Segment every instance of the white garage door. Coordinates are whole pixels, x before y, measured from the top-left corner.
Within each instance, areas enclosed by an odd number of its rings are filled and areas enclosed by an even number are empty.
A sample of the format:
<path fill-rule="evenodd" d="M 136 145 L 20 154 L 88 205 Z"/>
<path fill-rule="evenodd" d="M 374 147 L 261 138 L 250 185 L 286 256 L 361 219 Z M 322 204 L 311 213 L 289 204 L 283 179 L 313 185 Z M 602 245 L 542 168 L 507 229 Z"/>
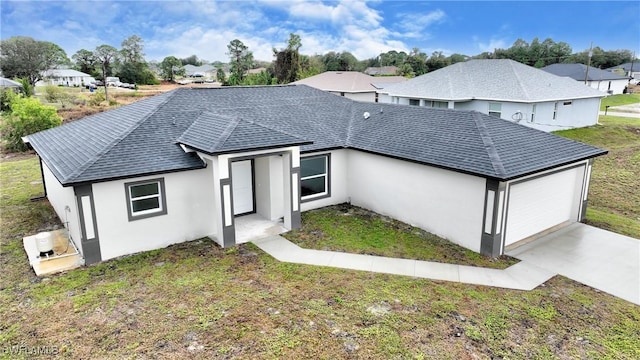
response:
<path fill-rule="evenodd" d="M 251 160 L 242 161 L 232 162 L 232 189 L 234 212 L 233 210 L 234 215 L 249 213 L 254 211 L 253 204 L 253 189 L 252 166 Z"/>
<path fill-rule="evenodd" d="M 526 238 L 567 221 L 573 221 L 577 220 L 582 182 L 584 167 L 578 167 L 520 183 L 512 185 L 510 189 L 506 231 L 505 246 Z"/>

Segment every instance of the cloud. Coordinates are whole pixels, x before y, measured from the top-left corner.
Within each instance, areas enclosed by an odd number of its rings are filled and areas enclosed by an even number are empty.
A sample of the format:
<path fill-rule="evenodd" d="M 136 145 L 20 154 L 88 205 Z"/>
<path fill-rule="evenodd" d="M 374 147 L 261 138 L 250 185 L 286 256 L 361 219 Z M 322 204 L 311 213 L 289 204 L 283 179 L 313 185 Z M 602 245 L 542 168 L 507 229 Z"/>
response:
<path fill-rule="evenodd" d="M 446 17 L 446 13 L 439 9 L 426 13 L 406 13 L 396 14 L 398 18 L 402 19 L 401 23 L 398 24 L 399 28 L 406 32 L 405 36 L 418 37 L 422 35 L 421 33 L 427 28 L 435 24 L 443 22 Z"/>
<path fill-rule="evenodd" d="M 507 48 L 506 41 L 503 39 L 491 38 L 488 43 L 480 41 L 477 37 L 474 37 L 474 42 L 476 42 L 476 44 L 477 48 L 484 52 L 493 52 L 495 49 L 502 48 L 502 49 Z"/>

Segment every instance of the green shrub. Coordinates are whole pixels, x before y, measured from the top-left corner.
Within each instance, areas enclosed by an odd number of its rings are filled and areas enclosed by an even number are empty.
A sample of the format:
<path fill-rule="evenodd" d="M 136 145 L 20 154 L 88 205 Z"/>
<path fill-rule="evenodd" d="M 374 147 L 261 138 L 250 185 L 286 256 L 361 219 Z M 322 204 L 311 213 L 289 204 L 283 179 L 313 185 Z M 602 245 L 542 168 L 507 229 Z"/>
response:
<path fill-rule="evenodd" d="M 91 95 L 87 103 L 91 106 L 98 106 L 107 99 L 106 98 L 104 91 L 97 91 Z"/>
<path fill-rule="evenodd" d="M 44 97 L 47 101 L 51 103 L 58 102 L 62 105 L 62 108 L 65 108 L 68 103 L 72 102 L 75 98 L 75 96 L 66 91 L 64 88 L 58 87 L 54 85 L 47 85 L 44 89 Z"/>
<path fill-rule="evenodd" d="M 25 151 L 29 148 L 22 142 L 22 137 L 60 125 L 62 120 L 58 115 L 54 107 L 41 104 L 40 101 L 34 98 L 16 97 L 10 103 L 11 112 L 3 114 L 0 124 L 0 135 L 4 143 L 5 149 L 9 151 Z"/>
<path fill-rule="evenodd" d="M 18 96 L 16 92 L 13 89 L 9 88 L 0 88 L 0 111 L 4 112 L 5 111 L 10 111 L 10 105 L 13 99 Z"/>
<path fill-rule="evenodd" d="M 17 80 L 22 86 L 21 90 L 25 97 L 30 97 L 34 95 L 34 89 L 32 85 L 30 83 L 28 79 L 24 78 L 21 78 Z"/>

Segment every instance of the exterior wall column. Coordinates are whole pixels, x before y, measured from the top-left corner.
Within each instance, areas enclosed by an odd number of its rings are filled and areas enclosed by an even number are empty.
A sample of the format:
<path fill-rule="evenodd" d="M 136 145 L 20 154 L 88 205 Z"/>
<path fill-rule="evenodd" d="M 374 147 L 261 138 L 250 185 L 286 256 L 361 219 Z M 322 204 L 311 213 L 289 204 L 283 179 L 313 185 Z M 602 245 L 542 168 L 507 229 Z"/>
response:
<path fill-rule="evenodd" d="M 216 235 L 219 245 L 225 248 L 235 245 L 235 221 L 233 213 L 233 203 L 231 183 L 231 177 L 228 157 L 224 156 L 217 156 L 212 159 L 212 165 L 214 187 L 215 207 L 216 211 L 214 215 L 216 217 L 217 231 Z"/>
<path fill-rule="evenodd" d="M 506 185 L 504 182 L 500 182 L 496 180 L 487 179 L 486 186 L 482 233 L 481 238 L 481 246 L 480 250 L 481 254 L 492 257 L 496 257 L 502 255 L 502 248 L 503 238 L 502 234 L 503 222 L 503 212 L 505 199 Z"/>
<path fill-rule="evenodd" d="M 591 172 L 593 163 L 593 159 L 589 159 L 585 170 L 583 188 L 582 186 L 581 206 L 580 213 L 578 217 L 578 221 L 582 221 L 586 218 L 586 214 L 588 199 L 588 194 L 590 182 Z"/>
<path fill-rule="evenodd" d="M 300 194 L 300 160 L 299 151 L 292 151 L 283 154 L 284 204 L 284 227 L 288 229 L 297 229 L 301 227 Z"/>
<path fill-rule="evenodd" d="M 95 209 L 93 192 L 91 184 L 74 187 L 80 223 L 81 237 L 81 246 L 83 256 L 87 265 L 102 261 Z"/>

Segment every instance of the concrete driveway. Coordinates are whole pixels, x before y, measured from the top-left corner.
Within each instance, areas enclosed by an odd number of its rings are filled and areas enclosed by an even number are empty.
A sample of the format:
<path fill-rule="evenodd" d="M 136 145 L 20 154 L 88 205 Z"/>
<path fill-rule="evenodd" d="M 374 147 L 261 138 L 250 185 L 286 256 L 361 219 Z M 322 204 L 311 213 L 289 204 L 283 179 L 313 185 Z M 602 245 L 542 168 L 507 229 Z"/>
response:
<path fill-rule="evenodd" d="M 506 252 L 508 255 L 537 266 L 548 271 L 554 272 L 584 284 L 634 303 L 640 305 L 640 240 L 579 223 L 575 223 L 520 247 Z"/>

